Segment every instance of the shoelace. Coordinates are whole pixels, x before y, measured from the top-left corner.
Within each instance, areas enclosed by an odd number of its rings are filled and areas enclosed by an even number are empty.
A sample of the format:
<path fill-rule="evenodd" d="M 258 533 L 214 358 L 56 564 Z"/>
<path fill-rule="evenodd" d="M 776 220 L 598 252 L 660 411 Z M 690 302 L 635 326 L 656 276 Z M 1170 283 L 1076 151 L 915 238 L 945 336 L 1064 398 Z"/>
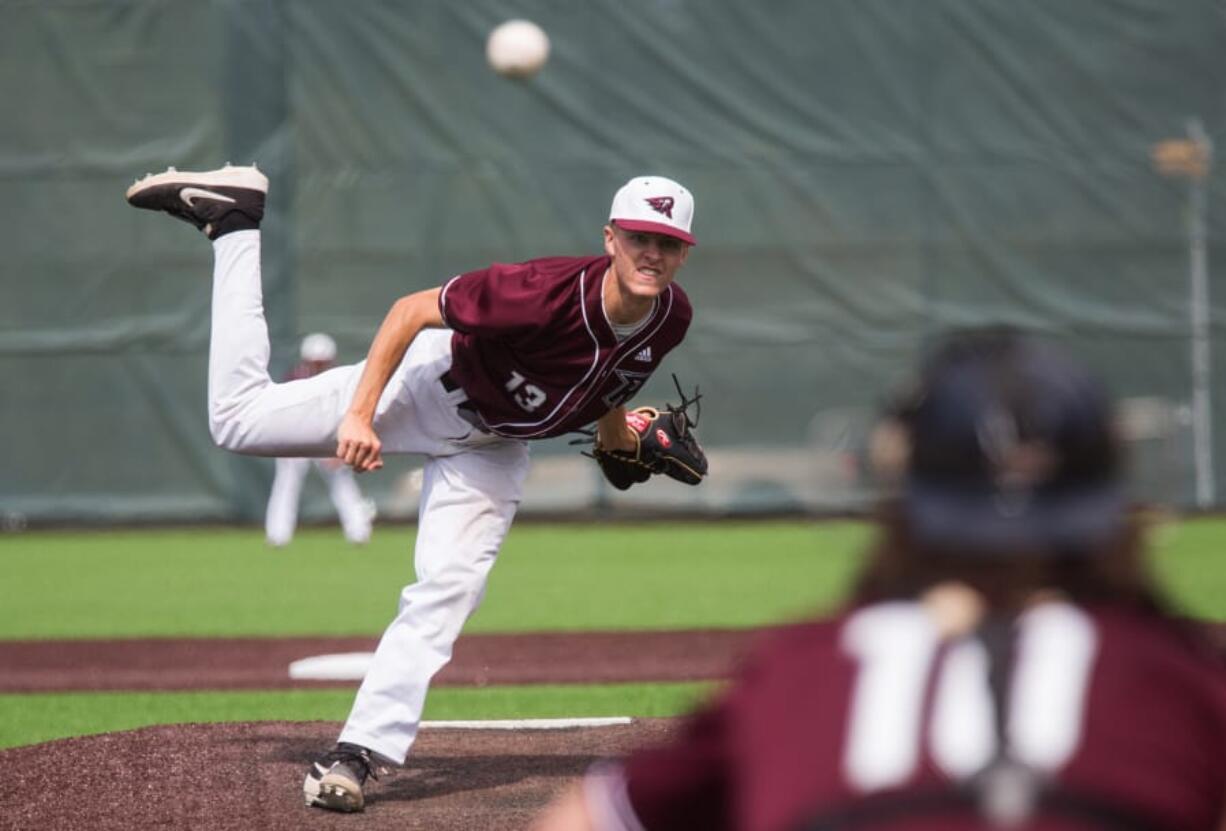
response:
<path fill-rule="evenodd" d="M 324 763 L 338 762 L 351 766 L 358 775 L 360 784 L 364 784 L 367 778 L 378 781 L 378 767 L 370 755 L 370 751 L 364 748 L 339 746 L 324 756 Z"/>

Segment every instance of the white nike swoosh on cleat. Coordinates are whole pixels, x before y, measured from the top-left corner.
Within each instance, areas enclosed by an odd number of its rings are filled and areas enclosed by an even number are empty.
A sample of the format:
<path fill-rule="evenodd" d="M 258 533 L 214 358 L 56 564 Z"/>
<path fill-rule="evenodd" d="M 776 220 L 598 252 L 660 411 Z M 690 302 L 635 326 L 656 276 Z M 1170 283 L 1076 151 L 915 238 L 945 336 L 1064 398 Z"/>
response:
<path fill-rule="evenodd" d="M 231 203 L 235 203 L 234 199 L 221 194 L 198 188 L 192 187 L 185 187 L 179 193 L 180 199 L 189 207 L 194 207 L 193 199 L 204 198 Z"/>

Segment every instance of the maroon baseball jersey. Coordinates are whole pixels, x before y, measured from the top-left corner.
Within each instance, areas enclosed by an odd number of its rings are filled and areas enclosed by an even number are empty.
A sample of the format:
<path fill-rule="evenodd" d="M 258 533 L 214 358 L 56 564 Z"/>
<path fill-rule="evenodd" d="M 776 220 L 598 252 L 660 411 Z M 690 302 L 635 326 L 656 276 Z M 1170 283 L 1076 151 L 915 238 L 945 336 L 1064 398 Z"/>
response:
<path fill-rule="evenodd" d="M 451 375 L 465 391 L 490 432 L 509 437 L 531 439 L 551 437 L 582 428 L 629 399 L 640 388 L 670 350 L 682 340 L 693 314 L 687 296 L 675 282 L 660 294 L 644 326 L 624 341 L 618 342 L 602 308 L 602 284 L 610 257 L 548 257 L 517 264 L 498 264 L 454 277 L 444 287 L 438 300 L 444 322 L 453 330 Z"/>
<path fill-rule="evenodd" d="M 941 829 L 986 829 L 966 785 L 999 751 L 982 643 L 973 638 L 943 643 L 919 604 L 895 602 L 867 606 L 832 620 L 785 628 L 760 647 L 723 698 L 689 721 L 675 744 L 640 752 L 605 776 L 588 777 L 588 802 L 601 828 L 797 831 L 808 828 Z M 1006 721 L 1011 753 L 1050 783 L 1035 815 L 1022 827 L 1034 831 L 1099 828 L 1218 829 L 1226 804 L 1226 662 L 1168 620 L 1108 609 L 1089 610 L 1051 602 L 1027 612 L 1017 623 Z"/>

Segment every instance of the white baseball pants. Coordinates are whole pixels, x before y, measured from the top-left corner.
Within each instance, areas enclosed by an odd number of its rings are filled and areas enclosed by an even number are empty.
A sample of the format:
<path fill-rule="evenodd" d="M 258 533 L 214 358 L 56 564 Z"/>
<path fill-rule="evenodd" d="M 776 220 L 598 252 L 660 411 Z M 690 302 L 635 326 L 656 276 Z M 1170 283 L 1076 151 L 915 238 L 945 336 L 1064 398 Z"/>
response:
<path fill-rule="evenodd" d="M 326 483 L 332 503 L 337 511 L 345 538 L 351 543 L 363 544 L 369 541 L 372 528 L 370 508 L 364 500 L 352 470 L 335 460 L 296 458 L 278 458 L 275 462 L 275 474 L 266 510 L 265 521 L 266 540 L 273 546 L 285 546 L 292 540 L 296 529 L 301 492 L 307 475 L 313 466 Z"/>
<path fill-rule="evenodd" d="M 401 590 L 397 615 L 385 631 L 339 740 L 362 745 L 395 763 L 403 762 L 416 735 L 430 679 L 449 661 L 462 626 L 481 601 L 490 570 L 518 506 L 529 463 L 527 444 L 478 432 L 456 412 L 464 391 L 446 392 L 439 378 L 451 365 L 450 331 L 426 330 L 414 340 L 379 401 L 374 424 L 387 454 L 417 453 L 426 456 L 414 559 L 416 581 Z M 270 456 L 321 457 L 334 455 L 337 429 L 358 382 L 364 364 L 338 367 L 310 378 L 275 384 L 266 370 L 270 349 L 262 302 L 259 231 L 239 231 L 216 239 L 208 391 L 210 432 L 218 446 L 239 453 Z"/>

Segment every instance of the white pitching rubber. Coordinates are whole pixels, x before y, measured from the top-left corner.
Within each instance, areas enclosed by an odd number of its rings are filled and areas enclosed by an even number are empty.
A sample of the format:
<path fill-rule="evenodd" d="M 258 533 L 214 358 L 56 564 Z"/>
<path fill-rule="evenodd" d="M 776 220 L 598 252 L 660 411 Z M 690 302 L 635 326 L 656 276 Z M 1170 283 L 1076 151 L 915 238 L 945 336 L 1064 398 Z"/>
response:
<path fill-rule="evenodd" d="M 423 721 L 420 726 L 424 729 L 522 730 L 549 730 L 617 726 L 633 724 L 633 719 L 625 716 L 615 717 L 562 718 L 542 719 L 495 720 L 449 721 L 445 720 L 431 721 Z"/>
<path fill-rule="evenodd" d="M 360 681 L 364 678 L 374 655 L 371 651 L 348 653 L 328 654 L 309 657 L 292 662 L 289 666 L 289 676 L 294 679 L 305 680 L 345 680 Z"/>

